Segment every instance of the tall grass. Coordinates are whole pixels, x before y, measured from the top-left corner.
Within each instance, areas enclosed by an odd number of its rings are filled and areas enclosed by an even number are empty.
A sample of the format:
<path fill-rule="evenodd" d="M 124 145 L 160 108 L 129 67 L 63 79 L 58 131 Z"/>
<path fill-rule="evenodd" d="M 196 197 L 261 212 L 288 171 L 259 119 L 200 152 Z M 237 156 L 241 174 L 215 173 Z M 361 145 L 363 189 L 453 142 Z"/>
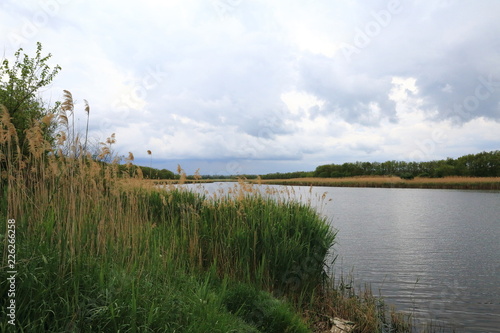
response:
<path fill-rule="evenodd" d="M 220 276 L 229 276 L 238 280 L 249 282 L 269 291 L 288 290 L 287 275 L 292 273 L 295 267 L 309 260 L 308 276 L 302 279 L 300 289 L 304 291 L 318 285 L 323 273 L 324 259 L 334 240 L 334 234 L 323 220 L 309 207 L 293 202 L 278 203 L 272 199 L 253 195 L 238 197 L 229 196 L 215 199 L 180 191 L 149 191 L 149 205 L 166 235 L 171 235 L 171 251 L 178 260 L 189 262 L 192 268 L 203 270 L 213 267 Z"/>
<path fill-rule="evenodd" d="M 302 178 L 278 180 L 261 180 L 266 184 L 273 184 L 315 186 L 359 187 L 372 187 L 395 188 L 418 188 L 441 189 L 461 189 L 484 190 L 496 190 L 500 189 L 500 177 L 455 177 L 431 178 L 417 177 L 411 180 L 406 180 L 393 176 L 360 176 L 358 177 L 332 178 Z"/>
<path fill-rule="evenodd" d="M 68 154 L 53 149 L 41 136 L 40 124 L 36 124 L 27 132 L 30 155 L 21 155 L 15 132 L 6 109 L 2 107 L 0 130 L 1 195 L 0 202 L 2 220 L 16 219 L 16 328 L 5 322 L 0 323 L 2 330 L 34 331 L 173 332 L 281 332 L 307 332 L 307 326 L 288 304 L 272 297 L 270 292 L 280 291 L 282 298 L 312 292 L 318 279 L 303 282 L 299 290 L 288 290 L 284 275 L 294 264 L 313 255 L 324 256 L 335 236 L 308 207 L 292 204 L 283 207 L 262 198 L 249 198 L 211 200 L 186 191 L 134 186 L 127 179 L 140 179 L 141 175 L 130 169 L 121 174 L 117 165 L 98 162 L 83 154 L 72 154 L 78 149 L 70 142 L 60 142 Z M 0 276 L 0 293 L 7 293 L 7 238 L 2 236 L 2 262 Z M 255 299 L 252 304 L 239 303 L 241 282 Z M 7 298 L 1 297 L 1 317 L 5 319 Z M 323 269 L 322 262 L 317 260 L 315 277 L 320 277 Z M 6 235 L 6 223 L 1 223 L 0 234 Z M 71 126 L 67 126 L 72 137 L 77 138 Z M 104 148 L 101 155 L 109 153 Z"/>
<path fill-rule="evenodd" d="M 272 196 L 258 195 L 243 183 L 231 193 L 211 197 L 179 189 L 155 187 L 143 181 L 140 168 L 123 168 L 91 159 L 80 146 L 72 126 L 65 124 L 71 135 L 60 134 L 59 144 L 65 151 L 55 149 L 41 136 L 40 123 L 35 124 L 26 134 L 30 150 L 27 156 L 20 153 L 16 134 L 6 109 L 0 106 L 0 163 L 2 167 L 0 185 L 0 219 L 16 219 L 16 327 L 1 321 L 1 331 L 50 332 L 287 332 L 329 331 L 336 316 L 356 321 L 356 332 L 382 332 L 385 313 L 370 292 L 355 294 L 333 285 L 325 273 L 325 259 L 336 235 L 318 214 L 306 205 Z M 7 293 L 7 238 L 3 236 L 0 276 L 0 294 Z M 0 318 L 5 318 L 7 297 L 0 298 Z M 103 144 L 100 158 L 110 154 L 109 147 Z M 1 223 L 0 234 L 6 235 L 6 223 Z M 129 154 L 128 163 L 134 156 Z"/>

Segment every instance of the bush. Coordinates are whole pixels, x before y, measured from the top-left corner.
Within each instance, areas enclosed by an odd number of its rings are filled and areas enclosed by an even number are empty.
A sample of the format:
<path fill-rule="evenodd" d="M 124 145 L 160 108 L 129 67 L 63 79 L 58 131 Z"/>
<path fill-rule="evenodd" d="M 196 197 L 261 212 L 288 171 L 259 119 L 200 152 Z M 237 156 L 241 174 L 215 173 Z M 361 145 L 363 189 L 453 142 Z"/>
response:
<path fill-rule="evenodd" d="M 279 333 L 284 332 L 309 332 L 308 328 L 286 303 L 280 301 L 274 298 L 267 292 L 260 291 L 249 285 L 243 284 L 237 284 L 227 290 L 223 297 L 223 302 L 228 311 L 238 316 L 251 325 L 254 326 L 261 332 Z"/>

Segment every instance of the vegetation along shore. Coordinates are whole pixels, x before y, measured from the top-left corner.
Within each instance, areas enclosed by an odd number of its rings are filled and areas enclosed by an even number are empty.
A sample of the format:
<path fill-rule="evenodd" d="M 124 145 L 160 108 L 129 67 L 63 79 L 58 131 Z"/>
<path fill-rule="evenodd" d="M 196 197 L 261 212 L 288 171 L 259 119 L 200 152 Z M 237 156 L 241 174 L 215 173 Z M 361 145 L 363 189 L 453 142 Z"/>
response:
<path fill-rule="evenodd" d="M 276 179 L 248 178 L 244 177 L 240 178 L 250 183 L 259 184 L 301 186 L 349 187 L 366 187 L 389 188 L 417 188 L 440 189 L 486 190 L 500 190 L 500 177 L 454 177 L 432 178 L 425 178 L 419 177 L 409 180 L 394 176 L 359 176 L 357 177 L 329 178 L 310 177 L 283 179 Z M 208 183 L 217 181 L 222 182 L 231 182 L 238 181 L 238 177 L 233 178 L 213 179 L 188 179 L 181 181 L 188 183 Z M 159 185 L 178 184 L 180 180 L 151 180 L 145 179 L 144 181 Z"/>
<path fill-rule="evenodd" d="M 500 151 L 494 151 L 465 155 L 455 159 L 449 158 L 445 160 L 422 162 L 387 161 L 382 163 L 376 162 L 362 162 L 320 165 L 313 171 L 303 171 L 257 175 L 206 176 L 194 175 L 190 176 L 172 173 L 167 174 L 166 170 L 157 170 L 139 166 L 148 179 L 154 179 L 160 184 L 164 180 L 181 181 L 194 182 L 227 181 L 235 181 L 240 178 L 244 178 L 250 182 L 268 184 L 315 186 L 367 187 L 404 188 L 495 190 L 500 190 Z"/>
<path fill-rule="evenodd" d="M 419 188 L 442 189 L 460 189 L 483 190 L 500 190 L 500 177 L 455 177 L 433 178 L 425 178 L 419 177 L 412 179 L 404 179 L 394 176 L 384 177 L 386 176 L 360 176 L 358 177 L 332 178 L 319 178 L 313 177 L 307 178 L 277 179 L 261 180 L 261 183 L 266 184 L 294 185 L 309 186 L 357 187 L 372 187 L 395 188 Z"/>
<path fill-rule="evenodd" d="M 397 313 L 367 289 L 355 291 L 344 277 L 330 277 L 325 274 L 337 232 L 309 206 L 290 200 L 277 200 L 255 193 L 247 182 L 242 181 L 237 190 L 230 195 L 209 196 L 171 187 L 162 188 L 146 180 L 142 167 L 133 166 L 133 153 L 120 160 L 113 155 L 114 135 L 92 149 L 87 134 L 75 132 L 75 105 L 71 92 L 64 90 L 64 101 L 49 109 L 34 93 L 51 82 L 59 67 L 52 69 L 46 64 L 50 56 L 42 57 L 40 44 L 36 58 L 23 57 L 18 51 L 14 64 L 2 63 L 0 77 L 5 78 L 0 87 L 0 205 L 2 258 L 0 273 L 0 294 L 9 296 L 0 298 L 0 331 L 39 332 L 368 332 L 412 332 L 412 314 Z M 88 125 L 90 118 L 90 107 L 86 102 L 84 112 Z M 179 168 L 180 181 L 186 174 Z M 313 178 L 302 181 L 310 185 Z"/>

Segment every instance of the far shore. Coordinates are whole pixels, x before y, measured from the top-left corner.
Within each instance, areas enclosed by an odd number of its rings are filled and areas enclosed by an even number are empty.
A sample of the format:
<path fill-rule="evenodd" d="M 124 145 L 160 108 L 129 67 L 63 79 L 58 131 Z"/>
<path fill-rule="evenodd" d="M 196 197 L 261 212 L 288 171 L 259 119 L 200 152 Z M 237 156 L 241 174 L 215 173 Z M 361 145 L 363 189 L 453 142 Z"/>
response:
<path fill-rule="evenodd" d="M 266 184 L 294 185 L 315 186 L 350 187 L 371 187 L 394 188 L 417 188 L 440 189 L 459 189 L 482 190 L 500 190 L 500 177 L 455 177 L 433 178 L 424 178 L 418 177 L 411 180 L 407 180 L 394 176 L 390 177 L 378 176 L 362 176 L 360 177 L 332 178 L 301 178 L 277 180 L 261 180 L 261 183 Z"/>
<path fill-rule="evenodd" d="M 429 178 L 417 177 L 411 180 L 407 180 L 394 176 L 361 176 L 357 177 L 333 178 L 313 178 L 271 179 L 245 179 L 246 182 L 258 184 L 309 186 L 349 187 L 367 187 L 390 188 L 416 188 L 439 189 L 489 190 L 500 190 L 500 177 L 457 177 Z M 223 182 L 238 181 L 235 179 L 205 179 L 193 180 L 187 179 L 184 183 L 202 183 Z M 174 184 L 179 183 L 179 180 L 151 180 L 157 184 Z"/>

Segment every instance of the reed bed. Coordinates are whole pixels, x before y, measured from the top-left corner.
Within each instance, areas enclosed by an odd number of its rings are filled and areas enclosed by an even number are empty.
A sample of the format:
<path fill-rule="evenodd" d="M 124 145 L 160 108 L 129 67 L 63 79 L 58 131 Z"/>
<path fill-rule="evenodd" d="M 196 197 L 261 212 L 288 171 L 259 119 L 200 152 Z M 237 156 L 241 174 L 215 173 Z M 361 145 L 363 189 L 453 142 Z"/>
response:
<path fill-rule="evenodd" d="M 500 177 L 457 177 L 429 178 L 417 177 L 411 180 L 407 180 L 394 176 L 362 176 L 358 177 L 334 178 L 300 178 L 277 180 L 261 180 L 262 183 L 267 184 L 295 185 L 308 186 L 324 186 L 347 187 L 374 187 L 397 188 L 419 188 L 452 189 L 494 190 L 500 190 Z"/>
<path fill-rule="evenodd" d="M 288 301 L 279 301 L 270 294 L 279 290 L 283 299 L 295 299 L 313 291 L 315 279 L 302 283 L 299 289 L 288 289 L 282 275 L 290 266 L 315 254 L 319 256 L 327 251 L 334 236 L 320 219 L 307 207 L 296 205 L 281 206 L 257 197 L 211 200 L 188 191 L 170 190 L 139 186 L 141 175 L 121 171 L 117 164 L 100 163 L 84 155 L 66 155 L 54 150 L 38 134 L 40 129 L 36 125 L 28 132 L 30 155 L 21 155 L 7 112 L 3 108 L 0 141 L 2 172 L 0 195 L 1 219 L 16 221 L 16 312 L 15 327 L 2 320 L 1 330 L 36 331 L 123 332 L 202 332 L 217 331 L 266 332 L 275 331 L 308 332 L 307 325 Z M 243 316 L 236 307 L 241 282 L 246 288 L 246 293 L 255 297 L 251 312 Z M 3 255 L 0 275 L 2 295 L 7 292 L 7 256 Z M 7 254 L 7 222 L 1 224 L 2 253 Z M 6 318 L 7 297 L 0 301 L 2 318 Z M 322 263 L 318 261 L 315 276 L 321 277 Z M 271 234 L 274 229 L 282 233 Z M 70 145 L 68 151 L 76 151 Z"/>
<path fill-rule="evenodd" d="M 75 142 L 63 143 L 69 154 L 54 149 L 40 134 L 40 124 L 36 124 L 26 133 L 29 155 L 22 155 L 6 108 L 0 108 L 0 163 L 2 167 L 0 183 L 0 218 L 16 220 L 16 310 L 15 327 L 4 321 L 0 323 L 0 331 L 52 332 L 330 332 L 333 317 L 339 316 L 357 323 L 353 332 L 384 332 L 382 324 L 385 315 L 370 292 L 354 294 L 332 285 L 325 273 L 327 254 L 335 240 L 335 231 L 309 206 L 283 198 L 284 193 L 257 194 L 249 183 L 242 182 L 230 192 L 211 196 L 171 187 L 161 188 L 143 180 L 139 168 L 122 169 L 115 163 L 101 163 L 82 153 L 75 156 Z M 0 293 L 7 294 L 7 223 L 1 223 L 0 230 L 3 256 L 0 273 Z M 0 318 L 6 318 L 7 297 L 0 300 Z M 111 152 L 103 144 L 102 158 Z"/>

